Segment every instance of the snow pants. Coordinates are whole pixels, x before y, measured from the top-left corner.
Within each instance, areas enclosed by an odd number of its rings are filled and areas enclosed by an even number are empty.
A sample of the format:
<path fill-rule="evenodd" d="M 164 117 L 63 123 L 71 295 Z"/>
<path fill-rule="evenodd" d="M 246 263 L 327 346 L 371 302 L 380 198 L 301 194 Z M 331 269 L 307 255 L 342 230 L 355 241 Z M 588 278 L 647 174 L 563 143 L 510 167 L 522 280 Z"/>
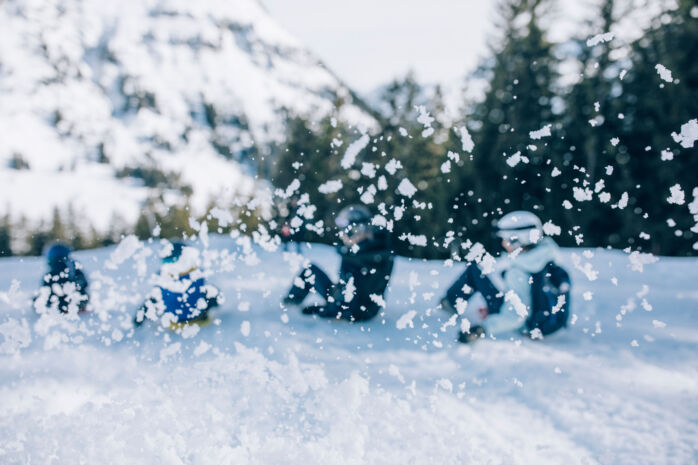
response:
<path fill-rule="evenodd" d="M 344 302 L 341 284 L 335 284 L 322 269 L 313 263 L 300 273 L 298 277 L 302 282 L 302 288 L 298 279 L 294 283 L 287 295 L 285 302 L 298 305 L 306 298 L 309 293 L 313 290 L 325 300 L 324 304 L 305 307 L 302 313 L 310 315 L 315 314 L 324 318 L 339 318 L 351 321 L 361 321 L 373 318 L 380 308 L 374 302 L 364 302 L 358 295 L 349 302 Z"/>
<path fill-rule="evenodd" d="M 456 309 L 456 303 L 457 299 L 468 300 L 475 292 L 480 292 L 487 304 L 489 314 L 494 314 L 499 312 L 504 302 L 504 296 L 488 277 L 482 273 L 481 269 L 475 263 L 470 263 L 462 274 L 447 291 L 446 296 L 444 300 L 450 305 L 452 309 Z"/>

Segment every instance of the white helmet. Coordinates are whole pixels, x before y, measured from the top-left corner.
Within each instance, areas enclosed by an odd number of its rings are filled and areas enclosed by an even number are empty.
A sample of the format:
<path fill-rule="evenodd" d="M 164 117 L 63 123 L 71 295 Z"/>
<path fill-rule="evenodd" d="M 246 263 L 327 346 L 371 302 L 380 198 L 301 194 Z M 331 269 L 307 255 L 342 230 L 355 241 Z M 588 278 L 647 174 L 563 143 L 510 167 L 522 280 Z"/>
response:
<path fill-rule="evenodd" d="M 542 224 L 540 219 L 533 213 L 526 211 L 514 211 L 503 216 L 496 224 L 497 231 L 496 235 L 502 239 L 514 245 L 519 245 L 524 246 L 537 243 L 543 237 Z"/>

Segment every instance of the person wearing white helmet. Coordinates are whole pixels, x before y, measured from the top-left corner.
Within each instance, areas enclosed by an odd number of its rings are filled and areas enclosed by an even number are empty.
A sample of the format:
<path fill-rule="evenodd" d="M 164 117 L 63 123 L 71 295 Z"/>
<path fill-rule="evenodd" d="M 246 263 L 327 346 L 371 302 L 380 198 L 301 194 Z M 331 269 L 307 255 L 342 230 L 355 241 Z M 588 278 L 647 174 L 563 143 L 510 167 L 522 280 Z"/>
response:
<path fill-rule="evenodd" d="M 496 224 L 495 234 L 500 240 L 506 254 L 497 261 L 493 272 L 485 274 L 476 263 L 470 263 L 464 272 L 448 290 L 441 303 L 443 309 L 461 315 L 461 328 L 458 341 L 471 342 L 486 335 L 496 336 L 517 330 L 535 337 L 552 333 L 566 325 L 569 314 L 569 295 L 570 283 L 568 274 L 556 262 L 558 248 L 555 242 L 544 234 L 541 220 L 533 213 L 526 211 L 516 211 L 504 215 Z"/>
<path fill-rule="evenodd" d="M 543 233 L 541 220 L 533 213 L 526 211 L 516 211 L 503 216 L 496 224 L 496 235 L 503 240 L 503 245 L 507 251 L 511 253 L 518 247 L 529 247 L 534 244 L 536 244 L 543 239 Z"/>

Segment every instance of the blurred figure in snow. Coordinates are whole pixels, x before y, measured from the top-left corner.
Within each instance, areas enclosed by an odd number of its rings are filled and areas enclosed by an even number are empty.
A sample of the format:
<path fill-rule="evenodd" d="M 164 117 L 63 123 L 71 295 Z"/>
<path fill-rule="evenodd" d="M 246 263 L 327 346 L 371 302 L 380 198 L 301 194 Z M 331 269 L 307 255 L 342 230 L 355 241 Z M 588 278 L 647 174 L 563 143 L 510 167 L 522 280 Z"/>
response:
<path fill-rule="evenodd" d="M 216 287 L 206 283 L 203 273 L 199 268 L 199 252 L 196 248 L 188 246 L 180 242 L 169 243 L 163 252 L 162 264 L 160 272 L 156 279 L 156 285 L 134 318 L 134 322 L 138 327 L 147 319 L 154 321 L 160 320 L 164 326 L 174 329 L 190 323 L 203 324 L 208 322 L 208 311 L 222 303 L 222 296 Z"/>
<path fill-rule="evenodd" d="M 322 305 L 314 305 L 306 307 L 301 311 L 305 314 L 354 321 L 363 321 L 373 318 L 384 305 L 383 297 L 393 269 L 393 259 L 388 232 L 381 228 L 371 226 L 371 214 L 364 206 L 354 205 L 345 208 L 337 215 L 335 221 L 340 230 L 341 244 L 337 247 L 341 258 L 338 283 L 333 283 L 324 271 L 314 264 L 310 264 L 299 274 L 284 300 L 284 304 L 300 305 L 310 292 L 318 293 L 325 301 Z"/>
<path fill-rule="evenodd" d="M 293 196 L 288 201 L 286 204 L 281 206 L 280 211 L 280 236 L 284 251 L 289 251 L 289 243 L 295 243 L 296 254 L 301 252 L 301 246 L 299 234 L 299 227 L 292 227 L 293 220 L 297 215 L 299 205 L 297 197 Z"/>
<path fill-rule="evenodd" d="M 40 288 L 33 301 L 34 309 L 39 313 L 43 313 L 50 308 L 63 313 L 82 313 L 86 311 L 89 298 L 87 289 L 88 283 L 80 263 L 71 258 L 71 249 L 65 244 L 57 243 L 50 247 L 47 253 L 48 272 L 43 276 Z"/>
<path fill-rule="evenodd" d="M 507 255 L 498 260 L 492 272 L 485 274 L 477 264 L 470 263 L 464 272 L 448 290 L 441 302 L 442 308 L 461 316 L 460 342 L 471 342 L 486 335 L 496 336 L 507 332 L 518 331 L 529 335 L 533 338 L 539 338 L 566 326 L 569 314 L 570 281 L 567 272 L 555 263 L 558 247 L 550 237 L 543 237 L 542 223 L 535 214 L 525 211 L 515 211 L 502 217 L 496 224 L 496 234 L 501 240 Z"/>

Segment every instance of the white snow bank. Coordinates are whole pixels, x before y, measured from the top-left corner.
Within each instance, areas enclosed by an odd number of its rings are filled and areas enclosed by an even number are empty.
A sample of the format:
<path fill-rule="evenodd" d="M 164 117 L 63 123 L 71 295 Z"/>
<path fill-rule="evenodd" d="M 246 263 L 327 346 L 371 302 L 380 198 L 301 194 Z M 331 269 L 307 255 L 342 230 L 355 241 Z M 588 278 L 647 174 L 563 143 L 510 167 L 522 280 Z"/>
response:
<path fill-rule="evenodd" d="M 212 323 L 194 334 L 177 335 L 147 324 L 136 331 L 129 326 L 131 317 L 149 289 L 149 280 L 132 272 L 144 261 L 150 274 L 159 269 L 158 246 L 143 244 L 152 254 L 117 252 L 114 248 L 76 253 L 91 280 L 92 315 L 38 319 L 27 303 L 44 269 L 43 259 L 0 259 L 0 461 L 4 463 L 237 463 L 446 463 L 569 464 L 618 463 L 691 463 L 696 452 L 698 396 L 696 259 L 669 259 L 604 250 L 562 250 L 562 260 L 572 276 L 572 319 L 568 329 L 537 342 L 514 335 L 463 347 L 454 341 L 458 327 L 451 315 L 437 308 L 441 295 L 463 270 L 464 264 L 398 259 L 381 314 L 374 320 L 354 325 L 302 316 L 297 310 L 280 308 L 279 302 L 303 260 L 314 261 L 336 278 L 338 260 L 332 248 L 315 245 L 303 255 L 266 252 L 241 239 L 213 236 L 203 255 L 204 273 L 227 297 Z M 122 261 L 115 271 L 104 266 L 112 254 Z"/>

